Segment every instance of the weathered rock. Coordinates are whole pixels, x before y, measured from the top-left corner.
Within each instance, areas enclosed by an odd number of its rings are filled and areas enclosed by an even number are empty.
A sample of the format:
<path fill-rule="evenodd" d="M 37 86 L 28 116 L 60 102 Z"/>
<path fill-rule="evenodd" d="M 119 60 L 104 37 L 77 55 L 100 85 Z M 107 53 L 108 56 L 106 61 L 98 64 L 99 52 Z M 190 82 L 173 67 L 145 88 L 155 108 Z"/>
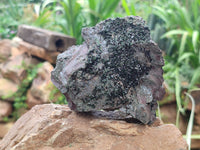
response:
<path fill-rule="evenodd" d="M 17 92 L 18 88 L 18 85 L 15 83 L 9 80 L 4 78 L 0 78 L 0 86 L 1 84 L 0 89 L 0 98 L 8 100 L 12 100 L 10 101 L 14 100 L 13 94 Z"/>
<path fill-rule="evenodd" d="M 12 122 L 8 123 L 4 124 L 6 123 L 0 123 L 0 139 L 4 137 L 8 132 L 10 130 L 14 123 Z M 1 148 L 0 147 L 0 149 L 1 149 Z"/>
<path fill-rule="evenodd" d="M 53 104 L 46 104 L 42 105 L 38 105 L 32 108 L 29 112 L 24 115 L 19 119 L 8 133 L 3 139 L 0 144 L 0 150 L 21 150 L 50 149 L 57 150 L 55 149 L 68 150 L 76 150 L 80 149 L 87 150 L 116 150 L 120 149 L 127 150 L 139 150 L 137 149 L 152 150 L 158 149 L 167 150 L 186 150 L 187 146 L 186 142 L 183 138 L 181 132 L 173 125 L 163 125 L 158 119 L 153 125 L 144 125 L 138 124 L 128 123 L 124 121 L 108 120 L 97 118 L 84 114 L 76 113 L 72 111 L 66 106 L 57 105 Z"/>
<path fill-rule="evenodd" d="M 29 109 L 36 105 L 42 104 L 42 101 L 39 99 L 35 97 L 33 97 L 35 96 L 31 94 L 30 89 L 27 91 L 27 96 L 26 94 L 27 98 L 26 103 Z"/>
<path fill-rule="evenodd" d="M 11 54 L 11 49 L 12 45 L 11 42 L 12 44 L 11 40 L 5 39 L 3 40 L 1 40 L 0 43 L 0 63 L 1 63 L 7 60 Z"/>
<path fill-rule="evenodd" d="M 57 63 L 56 62 L 57 55 L 61 52 L 48 51 L 43 48 L 36 46 L 26 42 L 21 39 L 17 37 L 13 39 L 13 42 L 15 46 L 18 49 L 12 52 L 15 53 L 28 53 L 30 55 L 35 56 L 44 60 L 46 60 L 51 63 L 53 64 Z"/>
<path fill-rule="evenodd" d="M 27 101 L 26 101 L 29 108 L 30 108 L 38 104 L 40 104 L 50 102 L 49 99 L 51 91 L 51 87 L 50 89 L 51 83 L 50 74 L 53 69 L 53 66 L 48 62 L 44 62 L 40 68 L 38 70 L 36 78 L 33 81 L 30 89 L 27 93 Z"/>
<path fill-rule="evenodd" d="M 26 68 L 30 67 L 31 65 L 35 65 L 40 62 L 36 59 L 31 57 L 26 54 L 20 54 L 22 55 L 18 55 L 15 57 L 10 58 L 5 62 L 1 64 L 0 65 L 0 72 L 4 78 L 7 78 L 18 84 L 20 84 L 22 80 L 26 78 Z"/>
<path fill-rule="evenodd" d="M 4 120 L 3 119 L 3 117 L 5 117 L 9 116 L 12 112 L 12 106 L 10 102 L 0 100 L 0 121 Z"/>
<path fill-rule="evenodd" d="M 75 44 L 76 41 L 75 38 L 70 37 L 63 34 L 47 30 L 31 26 L 26 25 L 22 25 L 20 26 L 19 26 L 17 35 L 22 39 L 25 41 L 37 46 L 42 47 L 49 51 L 58 51 L 56 50 L 63 51 L 65 50 L 69 47 Z"/>
<path fill-rule="evenodd" d="M 94 27 L 82 29 L 82 35 L 85 41 L 83 45 L 72 47 L 58 56 L 55 70 L 52 73 L 52 81 L 59 90 L 66 96 L 70 108 L 79 112 L 87 112 L 101 110 L 111 110 L 116 119 L 126 119 L 135 118 L 139 120 L 144 124 L 151 123 L 155 120 L 155 113 L 157 106 L 157 100 L 161 100 L 164 94 L 164 89 L 162 86 L 163 79 L 162 74 L 163 74 L 162 67 L 164 64 L 161 51 L 157 45 L 150 39 L 150 32 L 144 21 L 139 17 L 126 17 L 124 18 L 108 19 L 99 23 Z"/>

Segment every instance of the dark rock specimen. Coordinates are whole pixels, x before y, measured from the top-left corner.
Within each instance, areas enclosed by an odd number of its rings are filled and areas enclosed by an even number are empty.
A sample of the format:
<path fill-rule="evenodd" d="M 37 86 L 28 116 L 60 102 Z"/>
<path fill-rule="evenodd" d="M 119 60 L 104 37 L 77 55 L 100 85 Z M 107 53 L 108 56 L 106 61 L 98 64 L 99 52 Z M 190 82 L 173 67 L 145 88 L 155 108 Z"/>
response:
<path fill-rule="evenodd" d="M 57 63 L 55 68 L 52 72 L 52 81 L 59 90 L 66 96 L 70 108 L 78 112 L 91 112 L 101 110 L 101 115 L 110 116 L 106 114 L 112 114 L 113 118 L 118 119 L 126 119 L 135 118 L 146 124 L 153 122 L 156 116 L 155 112 L 157 107 L 157 102 L 155 101 L 162 99 L 164 93 L 164 89 L 162 86 L 163 79 L 162 74 L 163 74 L 162 67 L 164 64 L 161 51 L 157 45 L 152 41 L 151 41 L 149 28 L 145 24 L 141 17 L 131 17 L 108 19 L 101 22 L 94 27 L 86 28 L 82 29 L 82 35 L 85 41 L 85 43 L 79 46 L 73 46 L 61 54 L 57 58 Z"/>

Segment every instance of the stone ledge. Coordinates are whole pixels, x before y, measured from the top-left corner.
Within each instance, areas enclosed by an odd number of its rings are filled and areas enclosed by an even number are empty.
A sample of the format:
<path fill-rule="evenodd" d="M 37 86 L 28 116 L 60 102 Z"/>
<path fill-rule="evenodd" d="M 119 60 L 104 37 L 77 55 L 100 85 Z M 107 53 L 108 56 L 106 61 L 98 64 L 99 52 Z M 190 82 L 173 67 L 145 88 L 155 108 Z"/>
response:
<path fill-rule="evenodd" d="M 128 123 L 124 121 L 114 120 L 108 120 L 100 118 L 96 118 L 92 116 L 84 114 L 76 113 L 72 111 L 66 106 L 59 105 L 53 104 L 46 104 L 42 105 L 38 105 L 34 107 L 20 118 L 0 143 L 1 150 L 23 150 L 27 149 L 32 150 L 38 149 L 43 150 L 51 149 L 49 150 L 77 150 L 82 148 L 84 150 L 123 150 L 136 150 L 140 149 L 147 150 L 154 150 L 158 149 L 167 150 L 187 150 L 187 146 L 186 142 L 183 138 L 181 133 L 174 125 L 168 124 L 162 124 L 158 119 L 151 125 L 144 125 L 138 124 Z"/>
<path fill-rule="evenodd" d="M 23 25 L 19 26 L 17 35 L 22 39 L 25 41 L 37 46 L 45 48 L 48 51 L 58 51 L 56 50 L 62 51 L 66 50 L 69 47 L 73 45 L 75 45 L 76 41 L 75 38 L 70 37 L 60 33 L 47 30 L 31 26 L 26 25 Z"/>

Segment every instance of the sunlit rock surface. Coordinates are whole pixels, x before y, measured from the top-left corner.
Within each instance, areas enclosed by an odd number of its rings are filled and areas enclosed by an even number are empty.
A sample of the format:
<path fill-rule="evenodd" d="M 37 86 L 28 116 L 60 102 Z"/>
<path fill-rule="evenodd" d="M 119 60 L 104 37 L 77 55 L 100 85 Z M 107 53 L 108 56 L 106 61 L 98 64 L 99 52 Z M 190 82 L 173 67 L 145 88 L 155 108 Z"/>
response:
<path fill-rule="evenodd" d="M 163 75 L 162 67 L 164 64 L 161 51 L 157 45 L 150 39 L 150 31 L 141 17 L 135 17 L 131 16 L 129 17 L 112 19 L 108 19 L 99 23 L 95 27 L 83 28 L 82 33 L 83 39 L 86 41 L 81 45 L 72 47 L 58 56 L 56 66 L 51 75 L 52 81 L 55 85 L 66 97 L 70 108 L 78 112 L 91 112 L 96 115 L 104 116 L 113 119 L 130 119 L 134 118 L 145 124 L 151 123 L 155 120 L 157 104 L 157 100 L 161 100 L 165 92 L 162 86 L 163 80 L 162 73 Z"/>

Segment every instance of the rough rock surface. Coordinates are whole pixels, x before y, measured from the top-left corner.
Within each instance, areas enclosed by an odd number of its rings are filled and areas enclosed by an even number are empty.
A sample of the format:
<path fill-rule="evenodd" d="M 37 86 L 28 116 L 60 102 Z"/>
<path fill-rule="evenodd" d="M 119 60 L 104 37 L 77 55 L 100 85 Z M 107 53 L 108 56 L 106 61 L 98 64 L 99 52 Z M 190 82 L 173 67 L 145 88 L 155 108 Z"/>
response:
<path fill-rule="evenodd" d="M 13 122 L 9 122 L 9 123 L 4 124 L 6 123 L 0 123 L 0 139 L 1 139 L 6 135 L 13 125 L 14 123 Z M 0 147 L 0 149 L 1 149 L 1 148 Z"/>
<path fill-rule="evenodd" d="M 85 41 L 85 43 L 79 46 L 72 47 L 58 56 L 56 67 L 52 73 L 52 81 L 55 85 L 66 97 L 71 109 L 80 112 L 86 112 L 102 110 L 110 111 L 113 115 L 108 114 L 107 116 L 112 116 L 117 119 L 125 119 L 136 118 L 145 124 L 152 123 L 155 119 L 155 111 L 157 107 L 157 102 L 155 101 L 162 99 L 164 93 L 164 89 L 162 86 L 163 79 L 162 74 L 163 74 L 162 67 L 164 64 L 161 51 L 157 45 L 151 40 L 149 28 L 146 26 L 144 21 L 139 17 L 126 17 L 124 18 L 108 19 L 99 23 L 94 27 L 82 29 L 82 35 Z"/>
<path fill-rule="evenodd" d="M 128 123 L 124 121 L 108 120 L 94 117 L 90 115 L 86 114 L 77 113 L 70 110 L 67 106 L 63 106 L 54 104 L 46 104 L 42 105 L 38 105 L 34 107 L 28 112 L 21 117 L 14 125 L 8 133 L 3 139 L 0 143 L 0 150 L 33 150 L 38 149 L 42 150 L 47 149 L 54 150 L 58 149 L 63 150 L 80 150 L 78 149 L 87 150 L 136 150 L 140 149 L 149 150 L 186 150 L 187 146 L 186 142 L 183 138 L 181 132 L 173 125 L 165 125 L 161 123 L 158 119 L 151 125 L 144 125 L 138 124 Z"/>

